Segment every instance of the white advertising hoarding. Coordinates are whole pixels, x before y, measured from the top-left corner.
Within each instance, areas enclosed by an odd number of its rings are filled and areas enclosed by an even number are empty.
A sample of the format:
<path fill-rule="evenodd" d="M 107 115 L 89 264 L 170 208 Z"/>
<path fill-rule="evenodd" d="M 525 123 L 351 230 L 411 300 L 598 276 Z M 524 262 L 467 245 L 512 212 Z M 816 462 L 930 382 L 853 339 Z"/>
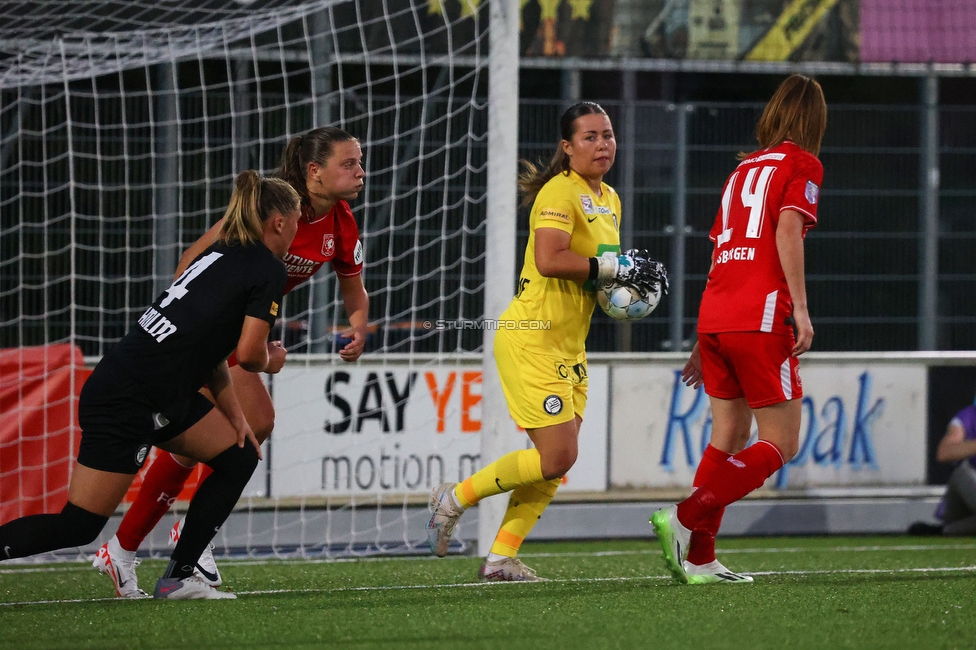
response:
<path fill-rule="evenodd" d="M 925 484 L 926 374 L 925 365 L 852 363 L 802 364 L 801 371 L 804 392 L 799 451 L 796 457 L 765 484 L 779 489 L 821 486 L 866 486 Z M 701 455 L 710 435 L 711 415 L 707 397 L 702 389 L 693 390 L 680 383 L 680 367 L 658 364 L 614 366 L 611 418 L 611 487 L 690 487 Z"/>
<path fill-rule="evenodd" d="M 271 488 L 273 497 L 427 493 L 442 481 L 459 481 L 487 463 L 480 458 L 481 372 L 478 366 L 451 366 L 411 367 L 404 365 L 372 365 L 360 363 L 355 366 L 332 365 L 286 366 L 273 380 L 273 396 L 277 415 L 271 453 Z M 608 367 L 590 366 L 588 402 L 580 437 L 580 452 L 576 465 L 567 475 L 561 490 L 605 491 L 607 484 L 607 431 Z"/>

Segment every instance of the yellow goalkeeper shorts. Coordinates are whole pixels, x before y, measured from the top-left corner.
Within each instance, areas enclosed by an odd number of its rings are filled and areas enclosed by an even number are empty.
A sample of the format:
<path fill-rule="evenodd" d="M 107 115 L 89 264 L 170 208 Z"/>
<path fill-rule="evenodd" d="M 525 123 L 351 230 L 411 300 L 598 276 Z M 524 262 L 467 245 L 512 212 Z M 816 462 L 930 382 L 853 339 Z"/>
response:
<path fill-rule="evenodd" d="M 548 355 L 535 350 L 529 351 L 519 346 L 516 335 L 500 329 L 496 334 L 494 345 L 494 355 L 501 382 L 511 416 L 519 426 L 525 429 L 535 429 L 560 424 L 574 419 L 578 415 L 582 419 L 586 404 L 588 383 L 585 351 L 574 359 L 564 359 L 556 355 Z"/>

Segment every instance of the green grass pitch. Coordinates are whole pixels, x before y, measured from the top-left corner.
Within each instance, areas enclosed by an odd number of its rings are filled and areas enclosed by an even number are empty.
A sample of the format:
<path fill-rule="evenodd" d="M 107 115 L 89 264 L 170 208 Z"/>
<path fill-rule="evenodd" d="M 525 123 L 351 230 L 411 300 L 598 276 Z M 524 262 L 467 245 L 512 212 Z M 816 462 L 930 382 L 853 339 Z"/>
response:
<path fill-rule="evenodd" d="M 0 647 L 21 648 L 493 648 L 691 648 L 798 649 L 813 648 L 976 648 L 976 540 L 971 538 L 823 537 L 720 539 L 719 558 L 732 569 L 754 575 L 753 585 L 684 586 L 672 583 L 654 540 L 525 544 L 521 558 L 550 581 L 532 584 L 478 584 L 476 579 L 479 557 L 409 557 L 337 561 L 222 560 L 225 585 L 239 595 L 238 600 L 177 602 L 116 600 L 109 580 L 86 564 L 0 565 Z M 141 585 L 150 590 L 165 563 L 147 560 L 138 569 Z"/>

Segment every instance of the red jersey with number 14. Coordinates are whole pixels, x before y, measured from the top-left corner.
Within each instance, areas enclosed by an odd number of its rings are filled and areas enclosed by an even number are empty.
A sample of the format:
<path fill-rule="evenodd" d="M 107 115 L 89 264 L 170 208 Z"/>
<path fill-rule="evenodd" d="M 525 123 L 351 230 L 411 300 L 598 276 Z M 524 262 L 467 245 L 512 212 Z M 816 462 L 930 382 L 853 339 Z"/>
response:
<path fill-rule="evenodd" d="M 288 278 L 285 290 L 286 294 L 296 286 L 316 273 L 324 263 L 331 262 L 334 271 L 341 277 L 351 277 L 361 273 L 363 264 L 363 248 L 359 238 L 358 227 L 347 201 L 338 201 L 328 213 L 317 216 L 311 215 L 311 211 L 303 206 L 303 212 L 295 238 L 283 260 L 286 266 Z"/>
<path fill-rule="evenodd" d="M 721 206 L 709 235 L 714 244 L 714 266 L 709 275 L 700 306 L 698 328 L 699 333 L 750 331 L 792 334 L 792 302 L 776 244 L 776 231 L 780 215 L 784 210 L 795 210 L 804 216 L 803 236 L 817 224 L 817 206 L 823 170 L 819 160 L 789 140 L 779 146 L 756 152 L 741 162 L 724 184 Z"/>

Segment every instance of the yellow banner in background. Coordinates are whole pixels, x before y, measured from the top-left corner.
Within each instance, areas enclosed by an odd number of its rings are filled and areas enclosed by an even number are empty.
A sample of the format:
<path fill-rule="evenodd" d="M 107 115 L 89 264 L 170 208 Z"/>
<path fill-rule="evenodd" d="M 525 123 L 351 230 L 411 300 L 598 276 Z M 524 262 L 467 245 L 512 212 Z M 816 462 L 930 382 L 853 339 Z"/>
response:
<path fill-rule="evenodd" d="M 746 54 L 745 59 L 761 61 L 785 61 L 802 43 L 827 12 L 837 4 L 838 0 L 794 0 L 784 10 L 777 21 L 766 35 L 762 37 L 752 50 Z"/>

